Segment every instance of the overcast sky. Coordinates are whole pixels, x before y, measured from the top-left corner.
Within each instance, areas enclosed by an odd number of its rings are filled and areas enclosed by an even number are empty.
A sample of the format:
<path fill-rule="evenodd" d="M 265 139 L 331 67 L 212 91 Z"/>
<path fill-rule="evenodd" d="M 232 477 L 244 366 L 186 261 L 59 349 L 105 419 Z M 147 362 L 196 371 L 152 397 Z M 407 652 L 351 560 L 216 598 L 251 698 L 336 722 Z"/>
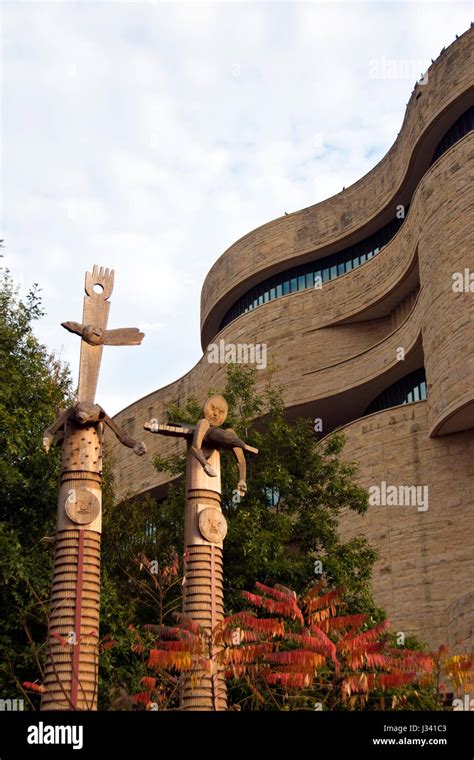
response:
<path fill-rule="evenodd" d="M 79 2 L 5 2 L 1 3 L 2 42 L 2 237 L 6 238 L 4 262 L 24 292 L 36 281 L 41 286 L 46 315 L 35 329 L 40 339 L 69 363 L 77 379 L 80 340 L 60 327 L 61 320 L 81 321 L 84 272 L 97 263 L 117 270 L 108 327 L 140 326 L 147 334 L 141 347 L 105 348 L 97 399 L 111 415 L 142 396 L 180 377 L 200 359 L 199 298 L 205 275 L 218 256 L 242 235 L 267 221 L 332 196 L 364 175 L 383 157 L 397 136 L 415 80 L 438 53 L 469 27 L 472 4 L 459 2 L 253 2 Z M 411 71 L 395 79 L 377 78 L 394 58 Z"/>

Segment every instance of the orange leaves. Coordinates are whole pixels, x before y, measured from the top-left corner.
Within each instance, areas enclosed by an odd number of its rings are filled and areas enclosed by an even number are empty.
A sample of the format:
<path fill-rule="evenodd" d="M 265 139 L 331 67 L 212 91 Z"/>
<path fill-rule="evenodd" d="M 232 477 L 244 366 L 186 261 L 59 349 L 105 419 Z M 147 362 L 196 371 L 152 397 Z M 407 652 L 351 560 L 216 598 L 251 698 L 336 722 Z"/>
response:
<path fill-rule="evenodd" d="M 280 585 L 274 587 L 270 587 L 263 584 L 259 582 L 256 582 L 256 587 L 265 594 L 279 601 L 297 604 L 297 596 L 295 592 Z"/>
<path fill-rule="evenodd" d="M 273 644 L 270 642 L 262 642 L 264 643 L 246 645 L 234 648 L 230 647 L 226 650 L 225 658 L 230 663 L 240 665 L 246 663 L 253 663 L 261 657 L 270 653 L 273 648 Z"/>
<path fill-rule="evenodd" d="M 26 681 L 22 683 L 23 688 L 28 691 L 32 691 L 33 692 L 42 694 L 46 692 L 46 688 L 41 684 L 36 682 L 30 682 Z"/>
<path fill-rule="evenodd" d="M 109 635 L 106 635 L 100 644 L 100 652 L 102 653 L 116 646 L 118 642 L 115 640 Z"/>
<path fill-rule="evenodd" d="M 295 669 L 302 669 L 307 672 L 309 670 L 315 670 L 323 665 L 326 660 L 325 656 L 312 651 L 298 649 L 280 652 L 274 652 L 267 654 L 266 658 L 267 662 L 283 665 L 295 666 Z"/>
<path fill-rule="evenodd" d="M 261 618 L 257 618 L 253 613 L 243 611 L 227 618 L 223 621 L 225 625 L 229 625 L 234 622 L 239 623 L 256 632 L 274 636 L 284 636 L 285 627 L 283 622 L 278 620 Z"/>
<path fill-rule="evenodd" d="M 295 598 L 289 595 L 285 595 L 281 592 L 278 593 L 285 598 L 280 600 L 270 599 L 265 597 L 244 591 L 243 596 L 255 606 L 263 608 L 273 614 L 278 614 L 291 619 L 300 621 L 304 625 L 303 614 L 298 606 Z"/>
<path fill-rule="evenodd" d="M 340 604 L 341 588 L 335 589 L 321 596 L 316 595 L 319 591 L 319 584 L 312 588 L 307 594 L 304 600 L 308 616 L 316 610 L 320 610 L 329 606 L 335 609 Z"/>
<path fill-rule="evenodd" d="M 474 674 L 472 672 L 473 664 L 473 660 L 472 656 L 465 654 L 451 656 L 451 657 L 445 660 L 444 669 L 446 673 L 456 687 L 460 687 L 472 684 Z"/>
<path fill-rule="evenodd" d="M 150 692 L 156 687 L 156 678 L 152 677 L 148 677 L 146 676 L 142 678 L 140 683 Z"/>
<path fill-rule="evenodd" d="M 390 667 L 392 663 L 392 659 L 382 654 L 371 654 L 369 653 L 365 655 L 365 661 L 367 666 L 371 668 L 379 668 L 381 669 Z"/>
<path fill-rule="evenodd" d="M 329 639 L 325 638 L 326 639 L 321 638 L 316 635 L 310 635 L 309 633 L 303 634 L 297 634 L 291 632 L 287 634 L 287 638 L 295 642 L 300 645 L 305 649 L 312 651 L 318 652 L 324 655 L 332 658 L 336 651 L 336 647 Z"/>
<path fill-rule="evenodd" d="M 357 694 L 367 694 L 373 691 L 376 683 L 375 676 L 374 674 L 361 673 L 356 675 L 349 676 L 344 679 L 341 689 L 343 702 L 354 693 Z"/>
<path fill-rule="evenodd" d="M 368 616 L 364 614 L 356 614 L 354 615 L 333 617 L 325 620 L 320 623 L 320 626 L 325 632 L 339 630 L 343 629 L 349 632 L 357 629 L 367 621 Z"/>
<path fill-rule="evenodd" d="M 364 646 L 370 642 L 376 641 L 380 636 L 380 635 L 386 631 L 389 626 L 388 620 L 385 620 L 376 626 L 368 630 L 353 636 L 352 634 L 344 636 L 341 640 L 341 649 L 345 651 L 359 651 L 364 648 Z"/>
<path fill-rule="evenodd" d="M 410 673 L 406 673 L 396 672 L 398 673 L 382 674 L 377 675 L 377 685 L 382 689 L 398 687 L 402 685 L 412 683 L 414 679 L 414 674 Z"/>
<path fill-rule="evenodd" d="M 277 671 L 263 675 L 265 680 L 270 685 L 274 685 L 281 684 L 282 687 L 297 689 L 302 689 L 310 685 L 310 678 L 307 674 L 301 673 L 286 672 L 282 673 Z"/>
<path fill-rule="evenodd" d="M 219 622 L 212 632 L 203 630 L 196 622 L 181 614 L 176 626 L 146 626 L 146 631 L 157 635 L 157 641 L 149 652 L 147 666 L 169 679 L 171 670 L 176 672 L 175 685 L 179 684 L 183 672 L 191 673 L 185 678 L 197 679 L 201 670 L 212 674 L 220 670 L 227 679 L 243 679 L 258 703 L 271 698 L 272 703 L 289 698 L 285 690 L 310 688 L 324 695 L 324 704 L 339 707 L 342 700 L 349 709 L 365 706 L 371 695 L 377 695 L 383 709 L 386 690 L 398 688 L 411 683 L 420 683 L 433 668 L 436 656 L 392 646 L 386 634 L 388 622 L 384 621 L 366 631 L 368 615 L 337 615 L 338 608 L 343 607 L 341 588 L 319 596 L 321 583 L 301 600 L 291 591 L 282 587 L 271 588 L 263 584 L 256 584 L 259 593 L 244 592 L 243 596 L 256 610 L 238 612 Z M 472 657 L 450 657 L 449 670 L 456 684 L 472 675 Z M 147 677 L 141 682 L 146 691 L 135 697 L 148 705 L 150 695 L 155 689 L 156 679 Z M 403 695 L 390 695 L 393 705 L 403 705 Z M 143 644 L 136 633 L 135 651 L 144 652 Z M 299 695 L 291 695 L 295 704 L 301 704 Z M 441 650 L 436 657 L 447 659 Z M 312 693 L 305 692 L 305 699 L 311 698 Z"/>
<path fill-rule="evenodd" d="M 408 671 L 421 671 L 429 673 L 433 670 L 434 663 L 432 655 L 415 650 L 409 650 L 394 648 L 390 648 L 390 652 L 396 665 L 397 669 Z"/>
<path fill-rule="evenodd" d="M 155 649 L 151 649 L 149 653 L 149 658 L 147 664 L 148 667 L 156 670 L 169 668 L 178 672 L 190 670 L 193 663 L 191 653 L 187 651 L 167 651 Z"/>
<path fill-rule="evenodd" d="M 66 647 L 70 646 L 70 645 L 66 639 L 60 636 L 57 632 L 53 631 L 51 631 L 50 636 L 60 642 L 61 646 Z"/>
<path fill-rule="evenodd" d="M 309 629 L 313 635 L 327 647 L 329 655 L 333 661 L 333 662 L 337 663 L 337 648 L 334 642 L 316 625 L 311 625 Z"/>
<path fill-rule="evenodd" d="M 151 693 L 148 691 L 144 691 L 146 692 L 141 692 L 134 695 L 133 695 L 132 699 L 134 703 L 140 703 L 146 705 L 148 705 L 151 700 Z"/>

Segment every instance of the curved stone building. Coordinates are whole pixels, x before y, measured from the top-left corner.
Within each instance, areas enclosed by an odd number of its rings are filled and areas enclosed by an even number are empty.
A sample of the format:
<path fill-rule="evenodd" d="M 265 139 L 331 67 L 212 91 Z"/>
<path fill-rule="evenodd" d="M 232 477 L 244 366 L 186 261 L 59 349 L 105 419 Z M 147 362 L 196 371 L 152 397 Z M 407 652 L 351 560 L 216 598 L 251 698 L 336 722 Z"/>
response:
<path fill-rule="evenodd" d="M 275 381 L 286 384 L 285 399 L 288 415 L 322 419 L 323 435 L 341 426 L 346 436 L 345 456 L 360 461 L 359 482 L 369 489 L 372 503 L 365 516 L 345 515 L 340 524 L 346 538 L 363 532 L 381 554 L 374 573 L 374 597 L 385 607 L 396 630 L 417 634 L 432 645 L 473 640 L 474 606 L 474 198 L 472 186 L 474 173 L 474 29 L 469 30 L 442 52 L 428 71 L 427 81 L 415 85 L 397 141 L 374 169 L 348 189 L 321 203 L 264 224 L 237 241 L 215 263 L 203 284 L 201 306 L 202 359 L 184 377 L 127 407 L 115 419 L 138 438 L 144 421 L 153 417 L 163 418 L 168 401 L 183 401 L 189 396 L 205 399 L 208 388 L 223 386 L 226 364 L 208 363 L 208 344 L 266 344 L 269 356 L 275 353 L 281 367 Z M 156 473 L 148 457 L 133 461 L 114 440 L 109 440 L 116 462 L 115 476 L 119 495 L 149 491 L 162 495 L 167 476 Z M 173 438 L 147 437 L 151 453 L 170 454 L 178 444 Z M 256 373 L 263 386 L 266 371 Z"/>

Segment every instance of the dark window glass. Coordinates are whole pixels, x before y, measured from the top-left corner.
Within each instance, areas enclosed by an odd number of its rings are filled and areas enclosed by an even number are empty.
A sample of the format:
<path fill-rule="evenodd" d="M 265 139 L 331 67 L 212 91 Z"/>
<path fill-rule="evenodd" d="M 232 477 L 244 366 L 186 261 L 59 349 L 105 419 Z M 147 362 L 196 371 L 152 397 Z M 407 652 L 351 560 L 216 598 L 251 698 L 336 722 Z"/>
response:
<path fill-rule="evenodd" d="M 395 219 L 373 235 L 361 242 L 335 253 L 313 262 L 289 269 L 275 276 L 265 280 L 242 297 L 229 309 L 221 324 L 221 328 L 250 308 L 254 308 L 276 298 L 307 288 L 314 288 L 315 282 L 315 277 L 320 276 L 324 282 L 349 272 L 374 255 L 380 250 L 381 242 L 390 240 L 399 228 L 403 220 Z"/>
<path fill-rule="evenodd" d="M 441 140 L 434 152 L 431 164 L 432 164 L 451 147 L 459 140 L 474 129 L 474 107 L 472 106 L 466 111 L 465 111 L 446 133 Z"/>
<path fill-rule="evenodd" d="M 424 367 L 412 373 L 401 379 L 385 390 L 374 399 L 364 412 L 365 415 L 403 404 L 417 402 L 415 401 L 426 400 L 427 394 L 425 372 Z"/>

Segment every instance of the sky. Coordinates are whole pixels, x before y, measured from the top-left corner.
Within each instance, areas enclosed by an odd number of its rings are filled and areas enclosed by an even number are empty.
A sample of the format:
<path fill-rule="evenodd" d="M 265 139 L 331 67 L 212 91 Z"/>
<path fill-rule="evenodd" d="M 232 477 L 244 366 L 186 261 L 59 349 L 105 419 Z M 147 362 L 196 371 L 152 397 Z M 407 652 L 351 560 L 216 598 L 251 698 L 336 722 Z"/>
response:
<path fill-rule="evenodd" d="M 146 333 L 142 347 L 105 347 L 96 399 L 110 414 L 187 373 L 202 356 L 199 328 L 200 291 L 206 275 L 215 260 L 241 236 L 270 220 L 328 198 L 359 179 L 377 164 L 396 139 L 414 83 L 440 51 L 470 26 L 472 3 L 450 2 L 209 2 L 26 2 L 0 2 L 1 86 L 1 237 L 5 239 L 2 266 L 8 267 L 23 296 L 35 282 L 40 286 L 46 315 L 35 326 L 35 332 L 48 349 L 69 364 L 77 382 L 80 340 L 59 326 L 65 320 L 81 321 L 84 273 L 96 263 L 116 270 L 108 328 L 138 326 Z M 398 77 L 388 77 L 394 60 Z"/>

